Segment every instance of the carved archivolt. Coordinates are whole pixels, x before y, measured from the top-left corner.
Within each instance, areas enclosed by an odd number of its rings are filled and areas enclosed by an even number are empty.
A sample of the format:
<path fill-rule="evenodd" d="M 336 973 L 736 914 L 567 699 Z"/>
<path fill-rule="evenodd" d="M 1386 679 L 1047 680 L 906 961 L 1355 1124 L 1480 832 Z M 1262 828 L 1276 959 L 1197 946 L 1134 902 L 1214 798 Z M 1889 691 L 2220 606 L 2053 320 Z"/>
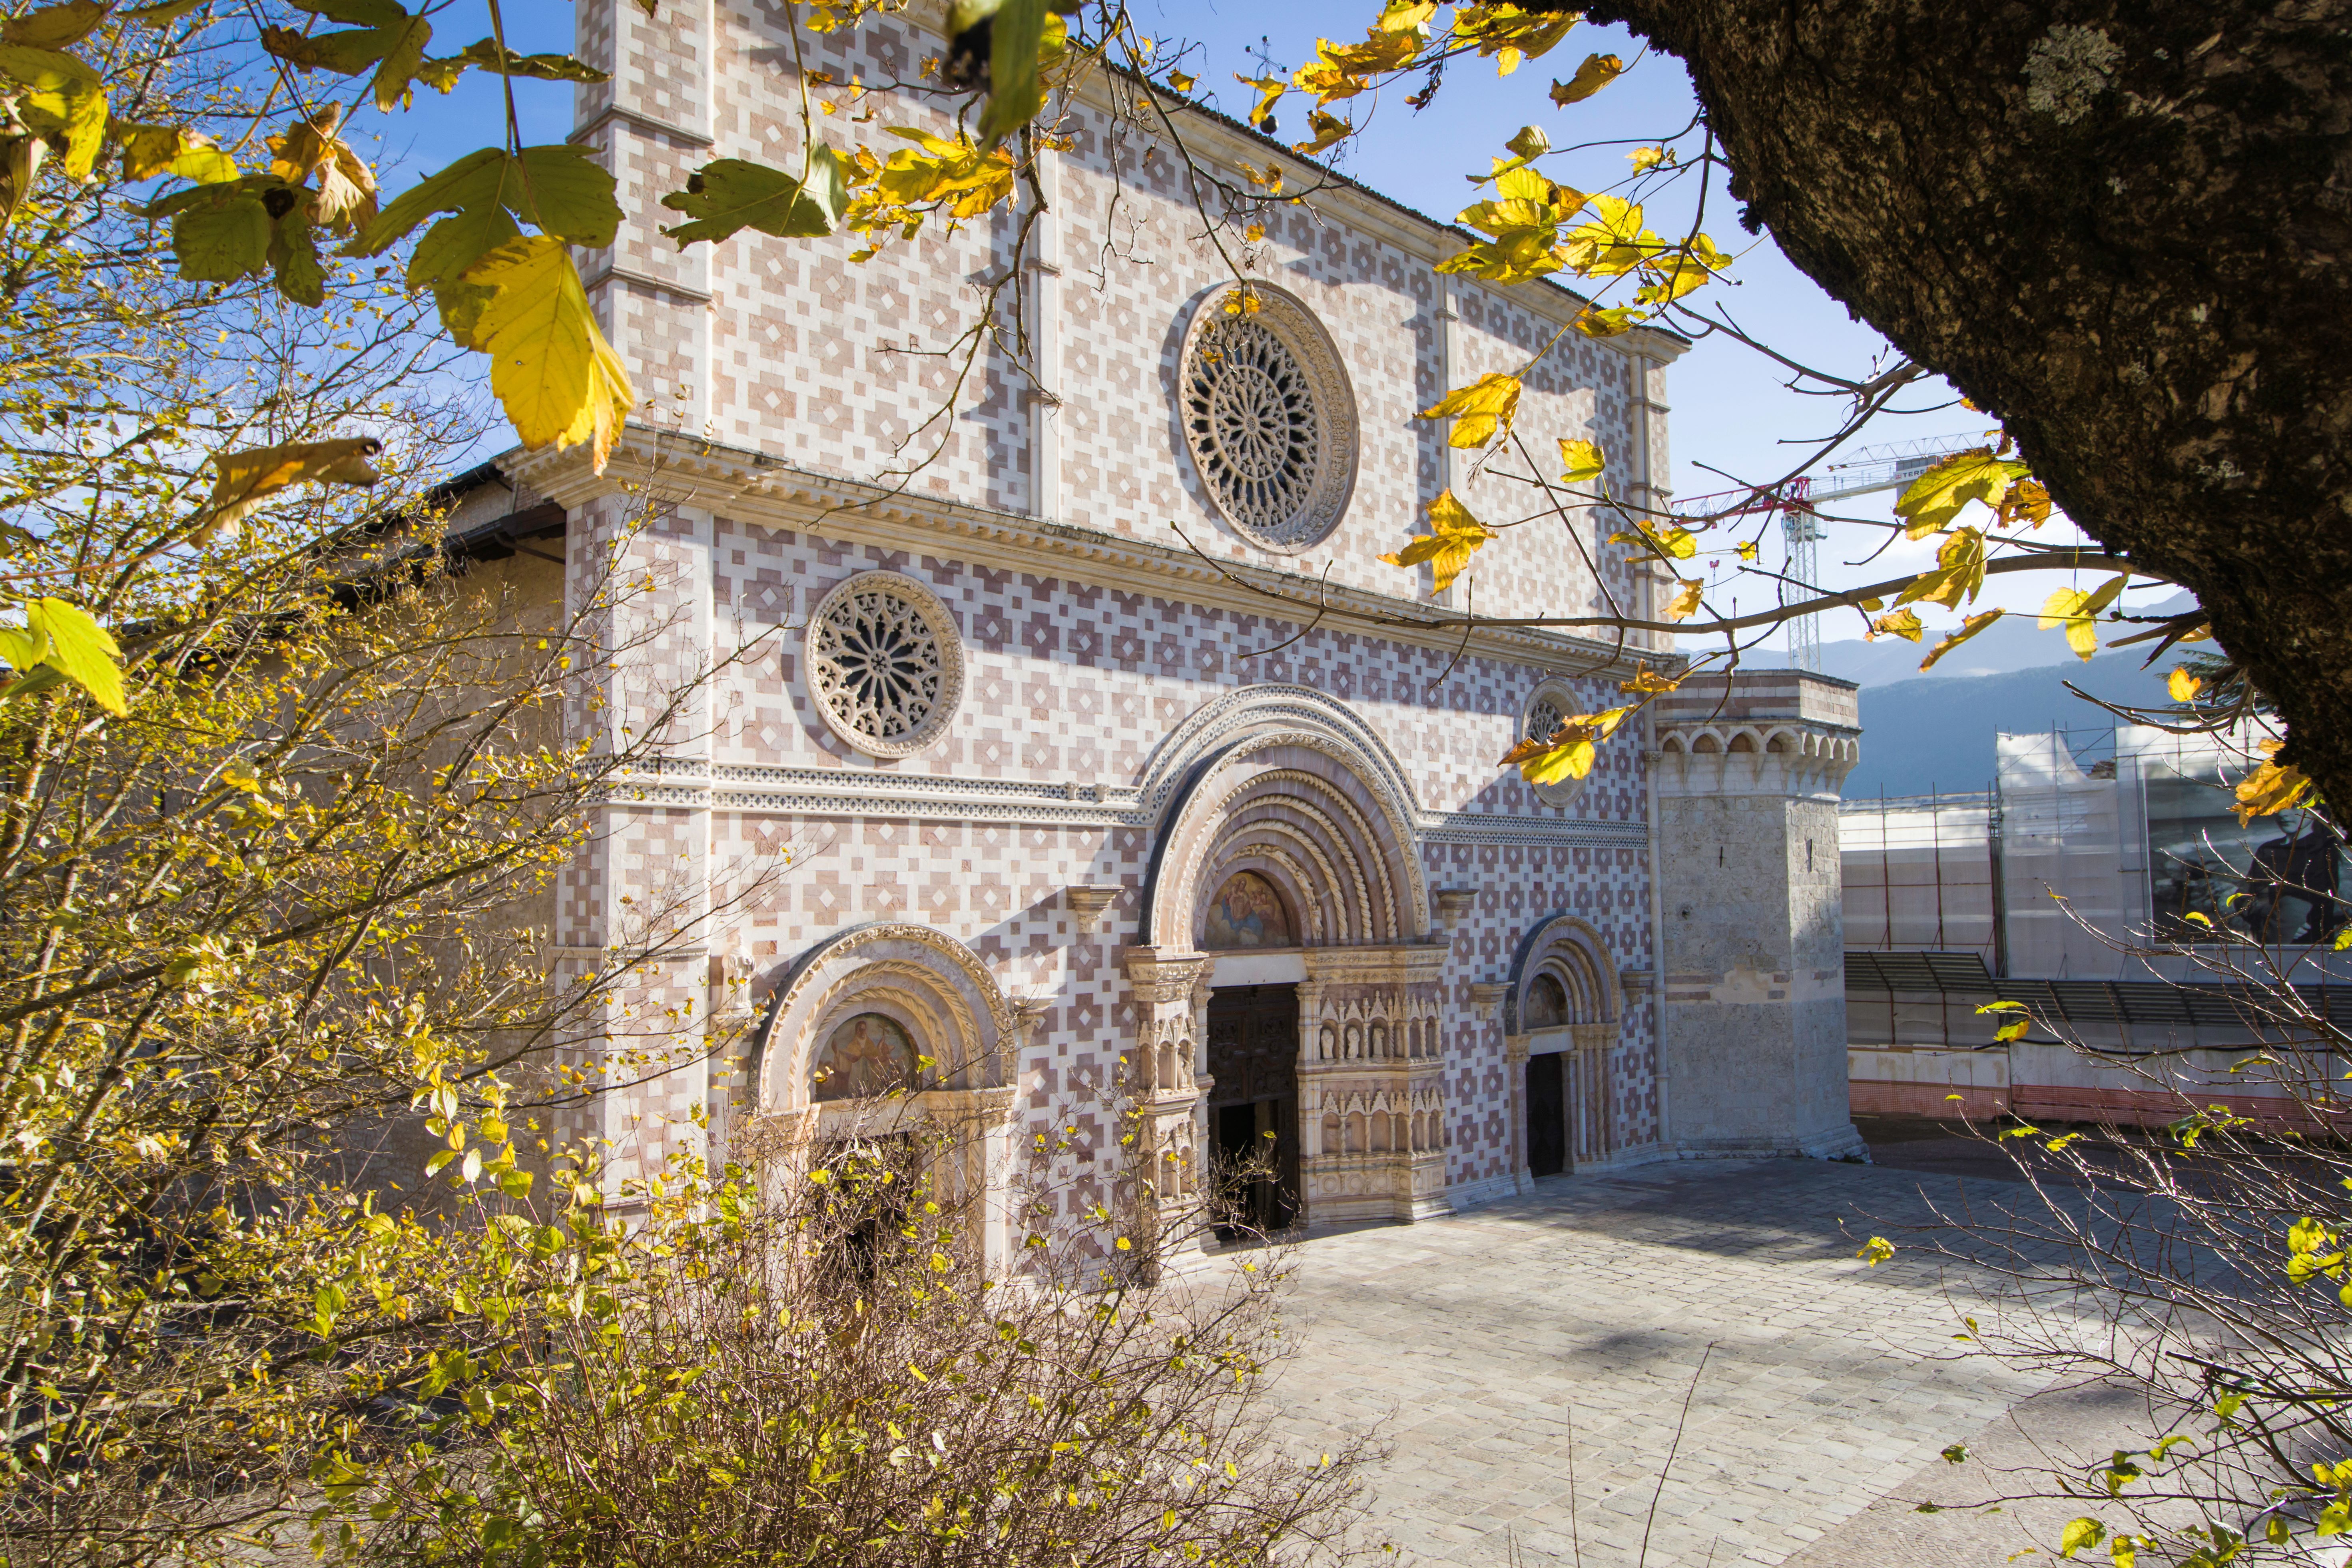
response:
<path fill-rule="evenodd" d="M 1566 1026 L 1584 1031 L 1578 1041 L 1613 1039 L 1624 1016 L 1622 990 L 1606 944 L 1596 928 L 1574 915 L 1558 913 L 1534 922 L 1515 953 L 1504 1001 L 1504 1029 L 1507 1036 L 1522 1036 L 1533 1028 Z M 1561 1016 L 1551 1018 L 1546 1003 L 1555 997 Z"/>
<path fill-rule="evenodd" d="M 921 1068 L 920 1084 L 933 1092 L 996 1089 L 1009 1084 L 1024 1027 L 982 960 L 961 942 L 928 926 L 880 922 L 836 933 L 803 954 L 779 977 L 760 1036 L 751 1099 L 759 1112 L 771 1115 L 803 1110 L 814 1103 L 810 1081 L 815 1054 L 839 1025 L 862 1014 L 880 1014 L 903 1026 L 929 1065 Z"/>
<path fill-rule="evenodd" d="M 1312 947 L 1394 944 L 1420 940 L 1429 930 L 1429 899 L 1412 826 L 1414 807 L 1395 759 L 1360 719 L 1329 698 L 1281 686 L 1220 700 L 1177 729 L 1147 773 L 1148 798 L 1166 802 L 1145 900 L 1145 940 L 1172 952 L 1198 950 L 1209 898 L 1240 870 L 1255 872 L 1275 885 L 1297 921 L 1300 943 Z"/>
<path fill-rule="evenodd" d="M 1344 517 L 1355 478 L 1359 445 L 1354 402 L 1341 359 L 1328 336 L 1304 304 L 1279 289 L 1252 282 L 1247 296 L 1254 309 L 1228 312 L 1222 305 L 1231 293 L 1206 296 L 1196 307 L 1181 352 L 1179 388 L 1180 415 L 1187 446 L 1210 502 L 1240 534 L 1271 552 L 1292 554 L 1326 538 Z"/>
<path fill-rule="evenodd" d="M 1376 729 L 1349 703 L 1326 692 L 1299 685 L 1268 682 L 1236 689 L 1202 705 L 1179 723 L 1152 752 L 1139 788 L 1139 804 L 1146 813 L 1159 816 L 1173 795 L 1186 786 L 1199 763 L 1243 739 L 1280 734 L 1289 741 L 1349 761 L 1394 815 L 1410 824 L 1420 813 L 1408 773 Z"/>

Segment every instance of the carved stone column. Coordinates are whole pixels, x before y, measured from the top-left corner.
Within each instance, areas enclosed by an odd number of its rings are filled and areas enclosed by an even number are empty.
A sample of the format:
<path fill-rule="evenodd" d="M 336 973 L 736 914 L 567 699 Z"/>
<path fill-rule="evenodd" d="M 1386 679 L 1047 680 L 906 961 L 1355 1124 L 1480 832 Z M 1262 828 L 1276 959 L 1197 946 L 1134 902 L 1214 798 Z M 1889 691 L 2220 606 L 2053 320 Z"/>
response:
<path fill-rule="evenodd" d="M 1300 986 L 1301 1009 L 1299 1082 L 1303 1193 L 1309 1224 L 1320 1226 L 1374 1220 L 1407 1221 L 1446 1212 L 1446 1120 L 1439 979 L 1448 951 L 1440 945 L 1307 950 L 1307 982 Z"/>
<path fill-rule="evenodd" d="M 1135 1126 L 1131 1169 L 1137 1190 L 1137 1242 L 1155 1259 L 1191 1239 L 1182 1233 L 1187 1215 L 1202 1204 L 1200 1148 L 1205 1136 L 1202 1105 L 1213 1081 L 1205 1073 L 1205 1018 L 1212 959 L 1204 954 L 1137 946 L 1127 950 L 1125 963 L 1138 1014 L 1135 1039 L 1127 1051 L 1125 1085 Z"/>

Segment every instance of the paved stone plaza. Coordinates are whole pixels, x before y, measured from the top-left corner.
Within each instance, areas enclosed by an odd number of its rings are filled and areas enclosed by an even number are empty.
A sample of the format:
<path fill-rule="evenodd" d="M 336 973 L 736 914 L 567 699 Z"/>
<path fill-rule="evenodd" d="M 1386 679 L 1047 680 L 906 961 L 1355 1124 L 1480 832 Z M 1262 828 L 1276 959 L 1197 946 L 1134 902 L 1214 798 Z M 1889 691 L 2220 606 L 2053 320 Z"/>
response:
<path fill-rule="evenodd" d="M 1989 1458 L 2026 1455 L 2031 1441 L 2096 1450 L 2126 1415 L 2091 1395 L 2055 1393 L 2026 1405 L 2038 1381 L 1957 1353 L 1958 1286 L 1914 1254 L 1872 1270 L 1853 1256 L 1860 1237 L 1920 1217 L 1923 1197 L 1959 1198 L 1964 1184 L 1948 1174 L 1790 1160 L 1652 1165 L 1617 1175 L 1551 1178 L 1528 1197 L 1423 1224 L 1321 1237 L 1300 1248 L 1292 1321 L 1300 1343 L 1276 1384 L 1292 1434 L 1375 1428 L 1393 1450 L 1370 1474 L 1373 1529 L 1410 1562 L 1646 1568 L 1782 1564 L 1794 1568 L 1999 1565 L 2070 1514 L 2049 1503 L 1992 1514 L 1915 1511 L 1921 1500 L 1949 1505 L 1983 1498 L 1984 1466 L 1947 1467 L 1938 1451 L 1959 1441 Z M 1643 1559 L 1643 1521 L 1701 1356 L 1706 1360 Z M 2022 1184 L 1967 1180 L 1964 1196 L 1977 1205 L 2032 1201 Z"/>

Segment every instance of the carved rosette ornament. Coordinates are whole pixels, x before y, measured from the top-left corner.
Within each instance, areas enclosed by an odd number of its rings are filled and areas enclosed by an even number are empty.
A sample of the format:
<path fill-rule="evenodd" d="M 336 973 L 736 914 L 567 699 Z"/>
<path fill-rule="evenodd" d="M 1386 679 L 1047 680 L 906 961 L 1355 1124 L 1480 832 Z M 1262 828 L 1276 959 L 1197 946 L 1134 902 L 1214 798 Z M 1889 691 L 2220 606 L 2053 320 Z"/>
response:
<path fill-rule="evenodd" d="M 1339 525 L 1351 495 L 1360 448 L 1354 398 L 1339 354 L 1328 334 L 1303 304 L 1282 291 L 1252 282 L 1247 297 L 1256 309 L 1229 311 L 1233 292 L 1209 296 L 1197 307 L 1182 349 L 1178 395 L 1185 440 L 1209 500 L 1237 532 L 1275 553 L 1297 553 L 1322 541 Z"/>
<path fill-rule="evenodd" d="M 805 644 L 808 681 L 823 721 L 852 747 L 875 757 L 898 759 L 925 750 L 943 735 L 964 694 L 964 664 L 961 641 L 950 611 L 925 584 L 898 573 L 868 572 L 846 579 L 825 595 L 810 615 Z"/>

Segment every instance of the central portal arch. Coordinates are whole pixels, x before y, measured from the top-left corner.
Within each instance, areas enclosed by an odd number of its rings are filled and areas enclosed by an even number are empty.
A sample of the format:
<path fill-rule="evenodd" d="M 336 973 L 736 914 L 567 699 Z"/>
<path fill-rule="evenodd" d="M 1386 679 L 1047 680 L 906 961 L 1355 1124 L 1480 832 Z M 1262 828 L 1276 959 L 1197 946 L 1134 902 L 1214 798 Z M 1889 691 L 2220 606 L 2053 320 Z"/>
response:
<path fill-rule="evenodd" d="M 1413 1218 L 1444 1211 L 1448 1142 L 1439 983 L 1446 949 L 1433 942 L 1410 782 L 1378 734 L 1341 701 L 1301 687 L 1248 687 L 1204 708 L 1170 736 L 1145 778 L 1145 795 L 1161 823 L 1143 890 L 1142 943 L 1129 951 L 1128 968 L 1139 998 L 1139 1037 L 1130 1054 L 1150 1131 L 1149 1184 L 1163 1209 L 1204 1192 L 1195 1169 L 1243 1123 L 1273 1134 L 1274 1163 L 1296 1190 L 1252 1199 L 1253 1215 L 1318 1226 Z M 1268 1072 L 1262 1044 L 1274 1037 L 1293 1055 L 1287 1077 Z M 1235 1034 L 1234 1014 L 1251 1018 L 1213 1069 L 1211 1041 Z M 1295 1005 L 1296 1029 L 1268 1029 L 1267 1012 Z"/>

